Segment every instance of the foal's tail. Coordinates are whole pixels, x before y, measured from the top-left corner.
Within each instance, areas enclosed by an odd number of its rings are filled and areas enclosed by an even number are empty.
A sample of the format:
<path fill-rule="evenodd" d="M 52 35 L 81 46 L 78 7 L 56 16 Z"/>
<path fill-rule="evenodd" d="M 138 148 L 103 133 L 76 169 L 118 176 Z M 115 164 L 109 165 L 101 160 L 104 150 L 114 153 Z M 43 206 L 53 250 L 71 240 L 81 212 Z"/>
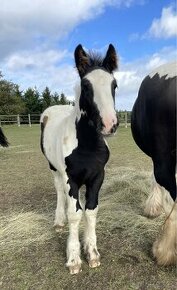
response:
<path fill-rule="evenodd" d="M 4 147 L 8 147 L 9 145 L 9 144 L 6 137 L 5 136 L 0 126 L 0 145 Z"/>

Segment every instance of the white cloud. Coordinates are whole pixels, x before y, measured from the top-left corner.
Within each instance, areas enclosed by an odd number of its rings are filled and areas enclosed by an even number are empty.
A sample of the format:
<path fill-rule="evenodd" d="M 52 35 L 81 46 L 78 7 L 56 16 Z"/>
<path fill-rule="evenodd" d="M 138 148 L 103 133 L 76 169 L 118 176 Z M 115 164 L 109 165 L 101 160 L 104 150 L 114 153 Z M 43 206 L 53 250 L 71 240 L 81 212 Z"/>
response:
<path fill-rule="evenodd" d="M 65 61 L 68 57 L 71 58 L 71 54 L 67 51 L 45 50 L 47 51 L 24 51 L 19 53 L 15 53 L 11 55 L 8 59 L 3 62 L 2 68 L 2 72 L 6 72 L 5 79 L 11 80 L 15 83 L 19 84 L 21 89 L 24 90 L 30 87 L 38 86 L 37 87 L 41 92 L 47 85 L 53 92 L 56 91 L 60 93 L 64 92 L 68 95 L 73 95 L 73 88 L 75 83 L 77 79 L 77 75 L 76 71 L 73 66 L 68 64 Z"/>
<path fill-rule="evenodd" d="M 73 54 L 66 50 L 56 49 L 59 42 L 81 23 L 95 17 L 103 12 L 106 7 L 110 5 L 129 7 L 134 4 L 143 4 L 143 0 L 79 0 L 77 2 L 77 6 L 75 0 L 53 0 L 51 5 L 51 0 L 38 0 L 34 1 L 28 0 L 14 0 L 12 1 L 0 0 L 0 46 L 1 50 L 0 59 L 0 67 L 5 78 L 19 84 L 22 90 L 36 85 L 41 92 L 47 85 L 52 91 L 56 91 L 59 93 L 63 91 L 67 96 L 74 97 L 74 92 L 73 88 L 78 78 L 74 65 L 67 64 L 73 59 Z M 119 87 L 117 100 L 116 101 L 118 109 L 131 109 L 137 94 L 139 86 L 143 77 L 155 67 L 176 57 L 176 53 L 174 48 L 165 48 L 159 52 L 134 61 L 130 63 L 122 62 L 119 73 L 116 73 Z M 173 10 L 167 10 L 166 16 L 175 14 Z M 133 38 L 137 39 L 139 35 L 134 33 Z M 106 51 L 107 47 L 100 51 Z"/>
<path fill-rule="evenodd" d="M 17 50 L 32 49 L 39 46 L 50 47 L 60 40 L 65 37 L 76 27 L 83 22 L 94 18 L 104 12 L 105 8 L 113 5 L 118 7 L 123 6 L 129 6 L 136 2 L 135 0 L 76 0 L 37 0 L 33 1 L 29 0 L 16 0 L 10 1 L 4 0 L 0 0 L 0 42 L 1 52 L 0 57 L 1 59 Z"/>
<path fill-rule="evenodd" d="M 158 38 L 165 38 L 165 39 L 177 36 L 177 16 L 175 8 L 176 7 L 171 6 L 163 8 L 161 16 L 162 17 L 158 19 L 154 19 L 151 26 L 148 31 L 147 36 Z"/>
<path fill-rule="evenodd" d="M 15 53 L 8 57 L 7 61 L 6 62 L 6 66 L 7 70 L 13 71 L 16 72 L 27 69 L 44 69 L 50 67 L 51 65 L 55 65 L 61 62 L 64 58 L 69 56 L 70 58 L 70 54 L 65 50 L 61 51 L 57 50 L 49 50 L 45 51 L 23 51 L 19 53 Z"/>
<path fill-rule="evenodd" d="M 64 60 L 69 57 L 71 58 L 71 54 L 67 51 L 45 50 L 47 51 L 35 51 L 16 53 L 12 55 L 3 63 L 2 72 L 9 72 L 5 74 L 5 78 L 11 80 L 20 85 L 20 89 L 25 90 L 30 86 L 32 87 L 36 86 L 41 92 L 47 85 L 53 92 L 56 91 L 59 93 L 64 92 L 70 99 L 74 99 L 74 88 L 75 84 L 78 80 L 78 75 L 74 66 L 74 62 L 71 66 Z M 127 110 L 131 110 L 132 107 L 137 95 L 140 84 L 144 77 L 154 69 L 160 65 L 177 59 L 177 52 L 175 47 L 165 47 L 152 55 L 148 55 L 140 59 L 137 59 L 131 62 L 125 62 L 120 58 L 120 70 L 114 74 L 118 81 L 118 88 L 116 100 L 116 105 L 117 109 Z M 106 51 L 107 47 L 106 47 L 104 52 Z"/>
<path fill-rule="evenodd" d="M 32 87 L 37 86 L 38 91 L 42 91 L 47 85 L 53 92 L 56 91 L 59 93 L 64 92 L 70 99 L 74 99 L 74 90 L 75 84 L 78 80 L 78 75 L 73 65 L 68 65 L 64 58 L 72 56 L 66 51 L 62 52 L 53 50 L 39 52 L 35 51 L 28 54 L 26 52 L 20 53 L 16 53 L 9 58 L 8 61 L 3 63 L 2 71 L 8 72 L 4 77 L 20 85 L 20 89 L 24 90 L 30 86 Z M 161 50 L 151 55 L 148 55 L 140 59 L 137 59 L 131 62 L 125 62 L 120 58 L 120 70 L 114 74 L 118 81 L 118 89 L 116 99 L 116 109 L 131 110 L 134 102 L 137 96 L 139 87 L 144 77 L 154 69 L 160 65 L 177 59 L 177 52 L 175 47 L 165 47 Z"/>
<path fill-rule="evenodd" d="M 136 70 L 135 69 L 134 65 L 129 64 L 129 67 L 125 68 L 125 70 L 121 71 L 121 70 L 115 74 L 115 76 L 118 82 L 118 90 L 116 96 L 116 108 L 119 110 L 131 110 L 133 103 L 137 95 L 137 92 L 139 87 L 142 80 L 142 77 L 140 73 Z"/>
<path fill-rule="evenodd" d="M 158 52 L 151 55 L 148 55 L 140 59 L 136 59 L 135 61 L 127 63 L 122 61 L 119 72 L 116 72 L 115 76 L 118 81 L 118 87 L 119 87 L 116 98 L 116 105 L 117 109 L 126 110 L 131 110 L 138 93 L 139 88 L 142 81 L 144 77 L 156 68 L 161 65 L 165 63 L 177 60 L 177 52 L 175 47 L 165 47 Z"/>
<path fill-rule="evenodd" d="M 69 51 L 56 48 L 64 38 L 68 36 L 70 32 L 83 22 L 94 18 L 103 13 L 106 7 L 114 5 L 116 8 L 125 7 L 129 7 L 134 4 L 142 4 L 142 0 L 77 0 L 38 0 L 34 1 L 28 0 L 14 0 L 12 1 L 0 0 L 0 47 L 1 51 L 0 56 L 0 67 L 6 79 L 12 80 L 14 82 L 20 84 L 22 90 L 30 86 L 32 87 L 36 85 L 39 90 L 43 90 L 45 86 L 49 86 L 52 90 L 63 91 L 69 96 L 73 96 L 73 87 L 77 77 L 76 71 L 73 66 L 68 64 L 74 56 Z"/>
<path fill-rule="evenodd" d="M 177 37 L 177 16 L 175 7 L 172 5 L 168 7 L 164 7 L 162 10 L 161 16 L 158 20 L 158 18 L 153 19 L 152 24 L 151 24 L 149 29 L 143 34 L 141 34 L 137 32 L 135 32 L 129 35 L 128 40 L 129 38 L 129 42 L 133 42 L 138 40 L 151 39 L 149 38 L 162 39 L 167 39 Z"/>

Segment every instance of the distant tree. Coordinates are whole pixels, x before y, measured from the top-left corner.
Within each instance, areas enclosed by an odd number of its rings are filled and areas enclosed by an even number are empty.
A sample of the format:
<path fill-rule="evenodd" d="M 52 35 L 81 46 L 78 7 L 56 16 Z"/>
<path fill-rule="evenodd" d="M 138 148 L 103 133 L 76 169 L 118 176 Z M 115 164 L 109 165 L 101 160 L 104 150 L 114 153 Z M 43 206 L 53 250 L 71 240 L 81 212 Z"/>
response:
<path fill-rule="evenodd" d="M 23 98 L 25 105 L 25 113 L 28 114 L 36 113 L 37 114 L 41 113 L 42 109 L 42 106 L 39 92 L 38 91 L 36 88 L 28 88 L 25 92 L 23 96 Z"/>
<path fill-rule="evenodd" d="M 69 102 L 65 96 L 64 93 L 61 93 L 60 98 L 60 104 L 63 105 L 69 104 Z"/>
<path fill-rule="evenodd" d="M 56 91 L 52 96 L 52 105 L 59 105 L 60 104 L 60 100 L 59 95 Z"/>
<path fill-rule="evenodd" d="M 52 105 L 52 96 L 50 91 L 48 87 L 46 87 L 42 93 L 42 110 L 44 110 L 48 107 Z"/>
<path fill-rule="evenodd" d="M 25 107 L 24 103 L 22 99 L 22 93 L 19 89 L 19 86 L 10 81 L 4 80 L 1 72 L 0 74 L 0 114 L 15 114 L 24 113 L 25 109 Z"/>

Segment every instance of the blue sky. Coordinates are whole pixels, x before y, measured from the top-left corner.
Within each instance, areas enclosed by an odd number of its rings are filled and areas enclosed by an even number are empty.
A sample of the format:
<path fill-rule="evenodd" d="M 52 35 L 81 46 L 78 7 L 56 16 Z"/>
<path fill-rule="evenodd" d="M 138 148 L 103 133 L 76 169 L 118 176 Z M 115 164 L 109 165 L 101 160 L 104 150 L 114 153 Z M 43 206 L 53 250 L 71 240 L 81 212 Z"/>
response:
<path fill-rule="evenodd" d="M 164 0 L 86 0 L 38 0 L 34 1 L 26 0 L 14 0 L 12 1 L 0 0 L 0 68 L 5 78 L 11 80 L 19 85 L 22 90 L 36 86 L 41 92 L 47 85 L 52 92 L 56 91 L 59 93 L 64 92 L 70 99 L 74 99 L 74 92 L 73 88 L 78 79 L 74 64 L 73 52 L 76 46 L 80 43 L 87 49 L 93 49 L 105 54 L 107 48 L 110 42 L 115 46 L 119 57 L 119 71 L 114 74 L 118 80 L 119 88 L 116 98 L 116 108 L 130 110 L 136 97 L 140 83 L 145 75 L 158 66 L 164 63 L 173 61 L 177 59 L 176 45 L 177 27 L 176 2 Z"/>

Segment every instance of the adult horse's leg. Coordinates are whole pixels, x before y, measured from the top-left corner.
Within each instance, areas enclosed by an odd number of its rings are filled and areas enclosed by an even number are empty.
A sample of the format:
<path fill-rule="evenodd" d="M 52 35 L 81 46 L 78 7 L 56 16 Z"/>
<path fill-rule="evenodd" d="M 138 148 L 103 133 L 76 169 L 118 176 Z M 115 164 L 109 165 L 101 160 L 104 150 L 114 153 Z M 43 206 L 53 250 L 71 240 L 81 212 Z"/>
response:
<path fill-rule="evenodd" d="M 165 189 L 166 191 L 167 189 L 174 200 L 176 197 L 176 185 L 175 172 L 176 162 L 175 158 L 169 157 L 164 158 L 164 155 L 163 158 L 159 158 L 158 160 L 154 160 L 154 172 L 156 180 L 162 187 L 164 193 L 163 198 L 162 204 L 167 218 L 166 219 L 161 236 L 156 241 L 153 246 L 153 253 L 157 260 L 157 263 L 161 265 L 168 265 L 177 263 L 177 201 L 168 203 L 164 200 L 166 197 Z"/>
<path fill-rule="evenodd" d="M 147 199 L 145 205 L 144 214 L 149 217 L 156 217 L 160 215 L 162 213 L 163 209 L 169 207 L 167 206 L 171 206 L 172 209 L 173 203 L 173 201 L 168 191 L 167 190 L 163 190 L 162 188 L 156 181 L 154 174 L 152 174 L 152 182 L 151 193 Z"/>
<path fill-rule="evenodd" d="M 69 185 L 66 181 L 65 186 L 65 190 L 67 197 L 67 213 L 69 228 L 69 235 L 67 243 L 67 262 L 66 266 L 69 268 L 70 274 L 76 274 L 80 272 L 81 270 L 80 248 L 79 235 L 79 226 L 82 215 L 82 211 L 81 207 L 79 203 L 79 190 L 77 184 L 76 184 L 70 180 Z"/>
<path fill-rule="evenodd" d="M 104 178 L 104 171 L 100 173 L 92 180 L 90 180 L 90 182 L 86 184 L 86 196 L 85 217 L 85 222 L 84 243 L 84 249 L 87 256 L 87 259 L 90 267 L 95 268 L 93 267 L 98 267 L 100 264 L 100 255 L 97 249 L 96 227 L 96 219 L 98 208 L 98 194 Z"/>
<path fill-rule="evenodd" d="M 153 247 L 153 253 L 156 258 L 159 265 L 177 265 L 177 200 L 176 200 L 171 210 L 171 211 L 164 224 L 161 236 L 154 242 Z"/>
<path fill-rule="evenodd" d="M 152 174 L 152 179 L 151 192 L 149 196 L 146 201 L 145 205 L 144 214 L 149 217 L 156 217 L 160 215 L 162 211 L 162 193 L 161 188 L 158 184 L 155 179 L 154 174 Z"/>
<path fill-rule="evenodd" d="M 57 193 L 57 205 L 55 213 L 55 217 L 54 226 L 56 231 L 58 232 L 62 230 L 65 224 L 66 220 L 66 196 L 64 191 L 63 180 L 59 172 L 57 171 L 52 171 L 52 172 L 54 176 L 54 182 Z"/>

